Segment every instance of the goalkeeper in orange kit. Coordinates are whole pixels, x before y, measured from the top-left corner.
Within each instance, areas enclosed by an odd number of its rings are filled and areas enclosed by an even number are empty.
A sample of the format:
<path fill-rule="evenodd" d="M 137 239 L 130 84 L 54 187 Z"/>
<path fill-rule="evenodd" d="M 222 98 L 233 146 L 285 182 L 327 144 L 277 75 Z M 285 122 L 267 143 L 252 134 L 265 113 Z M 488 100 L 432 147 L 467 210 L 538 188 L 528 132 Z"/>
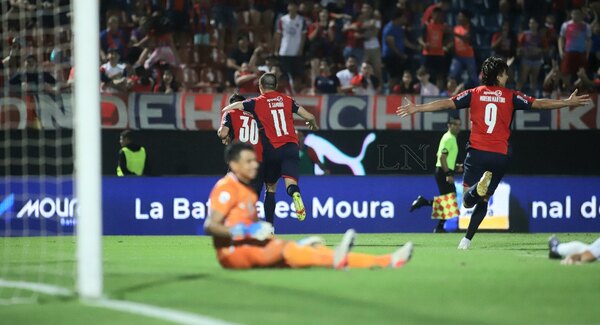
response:
<path fill-rule="evenodd" d="M 210 195 L 210 215 L 204 225 L 205 232 L 213 237 L 213 242 L 219 263 L 226 269 L 240 269 L 278 267 L 300 268 L 305 267 L 326 267 L 339 269 L 350 268 L 368 268 L 385 267 L 398 268 L 406 264 L 411 257 L 413 246 L 410 241 L 392 254 L 377 256 L 350 252 L 355 238 L 355 232 L 351 229 L 345 233 L 340 244 L 334 250 L 326 247 L 322 238 L 314 236 L 297 241 L 286 241 L 273 236 L 273 228 L 270 223 L 258 221 L 256 208 L 257 196 L 250 186 L 250 181 L 256 176 L 258 165 L 253 147 L 247 143 L 236 142 L 229 145 L 225 151 L 225 159 L 231 171 L 217 182 Z"/>

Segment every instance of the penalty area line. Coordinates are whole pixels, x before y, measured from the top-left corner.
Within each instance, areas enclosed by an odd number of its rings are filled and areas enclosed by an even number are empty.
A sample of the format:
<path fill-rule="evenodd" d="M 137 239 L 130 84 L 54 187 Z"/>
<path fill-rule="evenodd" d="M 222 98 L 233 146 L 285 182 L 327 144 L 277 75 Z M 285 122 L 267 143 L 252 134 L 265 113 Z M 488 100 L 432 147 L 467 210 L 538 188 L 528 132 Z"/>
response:
<path fill-rule="evenodd" d="M 130 301 L 116 300 L 103 298 L 95 300 L 93 299 L 81 300 L 81 303 L 93 307 L 105 308 L 118 311 L 130 313 L 152 318 L 159 319 L 179 324 L 190 325 L 230 325 L 235 324 L 229 322 L 193 313 Z M 0 287 L 17 288 L 54 296 L 74 296 L 75 292 L 67 288 L 48 284 L 23 281 L 11 281 L 0 278 Z"/>

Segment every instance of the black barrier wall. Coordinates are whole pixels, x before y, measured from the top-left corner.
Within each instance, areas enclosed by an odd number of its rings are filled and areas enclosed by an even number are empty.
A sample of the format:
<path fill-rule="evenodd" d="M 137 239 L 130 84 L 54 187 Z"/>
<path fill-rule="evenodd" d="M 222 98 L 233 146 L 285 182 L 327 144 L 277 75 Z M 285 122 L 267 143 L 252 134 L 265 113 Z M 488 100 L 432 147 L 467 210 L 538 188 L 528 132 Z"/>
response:
<path fill-rule="evenodd" d="M 366 174 L 430 174 L 434 172 L 437 146 L 443 132 L 423 131 L 323 131 L 310 134 L 305 139 L 325 161 L 333 174 L 353 174 L 350 165 L 363 165 Z M 520 131 L 513 134 L 511 142 L 513 151 L 509 173 L 528 175 L 532 174 L 581 175 L 600 175 L 600 131 Z M 140 144 L 146 147 L 149 158 L 149 170 L 151 175 L 199 175 L 222 174 L 226 171 L 223 161 L 223 147 L 213 131 L 139 131 L 138 136 Z M 115 174 L 120 131 L 102 130 L 103 142 L 102 149 L 104 175 Z M 457 136 L 460 150 L 458 162 L 464 159 L 466 145 L 469 133 L 463 132 Z M 332 163 L 332 160 L 343 161 L 337 164 Z M 364 151 L 363 159 L 360 160 L 363 147 Z"/>
<path fill-rule="evenodd" d="M 306 140 L 325 161 L 333 174 L 351 174 L 362 167 L 366 174 L 432 174 L 435 168 L 436 150 L 442 132 L 423 131 L 323 131 L 307 135 Z M 600 131 L 518 131 L 513 134 L 511 142 L 513 151 L 509 173 L 520 175 L 600 175 Z M 213 131 L 146 131 L 138 131 L 139 143 L 146 147 L 149 159 L 148 169 L 149 175 L 219 175 L 227 171 L 223 162 L 223 147 Z M 28 130 L 5 130 L 0 133 L 0 142 L 5 144 L 0 149 L 0 173 L 7 175 L 54 175 L 69 174 L 73 172 L 72 139 L 72 130 L 63 129 L 48 131 Z M 102 130 L 102 170 L 104 175 L 115 175 L 118 155 L 120 130 Z M 463 131 L 458 137 L 460 151 L 458 161 L 464 160 L 465 148 L 469 133 Z"/>

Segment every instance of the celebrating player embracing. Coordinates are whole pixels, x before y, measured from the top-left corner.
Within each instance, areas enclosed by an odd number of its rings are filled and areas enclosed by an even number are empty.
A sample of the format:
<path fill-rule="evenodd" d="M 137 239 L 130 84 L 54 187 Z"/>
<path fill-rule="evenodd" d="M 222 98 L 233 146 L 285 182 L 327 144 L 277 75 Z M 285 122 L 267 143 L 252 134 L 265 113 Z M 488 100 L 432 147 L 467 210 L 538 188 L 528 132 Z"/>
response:
<path fill-rule="evenodd" d="M 302 117 L 311 130 L 317 130 L 318 126 L 313 115 L 287 95 L 277 92 L 277 77 L 271 73 L 264 73 L 259 81 L 260 96 L 240 102 L 232 103 L 223 109 L 224 113 L 234 109 L 238 109 L 253 113 L 259 125 L 263 142 L 263 152 L 264 176 L 267 190 L 264 203 L 266 220 L 273 224 L 275 207 L 275 195 L 278 179 L 283 176 L 288 195 L 292 197 L 296 211 L 297 218 L 301 221 L 306 217 L 306 213 L 298 185 L 299 163 L 299 153 L 298 140 L 294 126 L 293 114 L 295 113 Z"/>

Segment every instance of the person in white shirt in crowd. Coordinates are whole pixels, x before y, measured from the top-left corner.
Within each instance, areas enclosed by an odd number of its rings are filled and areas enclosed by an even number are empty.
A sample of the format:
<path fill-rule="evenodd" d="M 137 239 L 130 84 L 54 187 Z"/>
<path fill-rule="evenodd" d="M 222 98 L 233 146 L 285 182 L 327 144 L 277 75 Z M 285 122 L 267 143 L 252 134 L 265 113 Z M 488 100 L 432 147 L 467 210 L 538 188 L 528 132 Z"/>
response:
<path fill-rule="evenodd" d="M 116 93 L 126 91 L 128 86 L 127 81 L 127 65 L 123 63 L 120 63 L 120 56 L 116 48 L 109 49 L 107 55 L 109 61 L 100 66 L 101 80 L 101 91 L 109 93 Z"/>
<path fill-rule="evenodd" d="M 430 75 L 427 70 L 423 66 L 417 70 L 417 79 L 419 80 L 420 96 L 439 96 L 440 92 L 439 88 L 434 84 L 430 82 Z"/>
<path fill-rule="evenodd" d="M 350 56 L 346 61 L 346 69 L 337 72 L 336 75 L 339 80 L 340 84 L 340 90 L 344 93 L 351 94 L 354 87 L 351 83 L 352 78 L 358 74 L 358 67 L 356 57 Z"/>
<path fill-rule="evenodd" d="M 381 80 L 381 68 L 382 58 L 380 44 L 378 36 L 382 26 L 381 23 L 381 15 L 379 11 L 374 9 L 371 3 L 363 2 L 361 9 L 361 14 L 359 19 L 362 23 L 361 27 L 363 28 L 364 41 L 363 45 L 364 49 L 364 61 L 370 63 L 373 69 L 373 73 L 378 80 Z"/>
<path fill-rule="evenodd" d="M 277 22 L 276 26 L 275 41 L 275 55 L 279 55 L 279 64 L 284 74 L 291 75 L 294 80 L 294 84 L 297 89 L 301 89 L 302 85 L 301 81 L 304 75 L 304 63 L 303 50 L 306 39 L 307 29 L 306 21 L 302 16 L 298 14 L 298 5 L 295 0 L 290 0 L 287 7 L 288 13 L 280 18 Z"/>

